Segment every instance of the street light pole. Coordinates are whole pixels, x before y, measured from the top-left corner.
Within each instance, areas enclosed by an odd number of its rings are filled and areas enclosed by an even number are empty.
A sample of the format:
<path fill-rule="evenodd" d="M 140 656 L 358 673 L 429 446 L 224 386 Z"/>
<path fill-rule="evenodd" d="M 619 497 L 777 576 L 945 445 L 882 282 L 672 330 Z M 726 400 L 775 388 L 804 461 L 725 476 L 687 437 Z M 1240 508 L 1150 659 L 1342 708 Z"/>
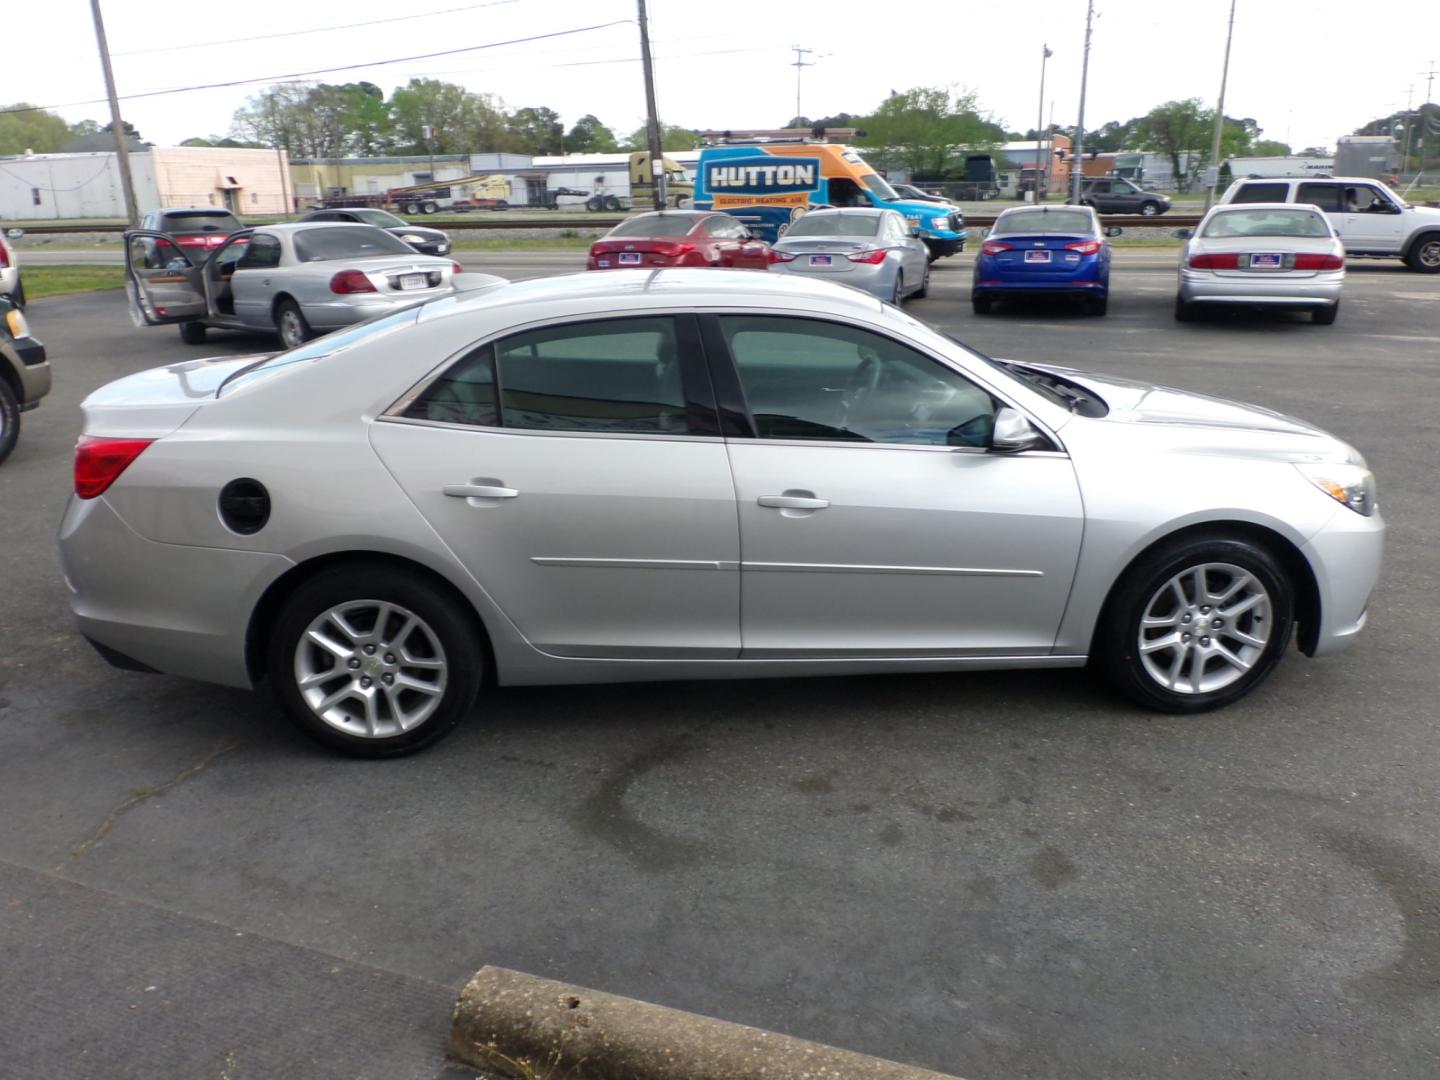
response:
<path fill-rule="evenodd" d="M 1224 105 L 1228 75 L 1228 67 L 1232 42 L 1236 0 L 1231 0 L 1230 11 L 1218 104 L 1213 133 L 1209 167 L 1207 169 L 1207 181 L 1209 169 L 1215 169 L 1218 181 L 1219 158 L 1224 120 Z M 1209 210 L 1212 204 L 1215 192 L 1215 182 L 1208 182 L 1206 186 L 1205 211 Z"/>
<path fill-rule="evenodd" d="M 92 15 L 111 114 L 111 125 L 116 145 L 117 160 L 119 165 L 129 228 L 138 228 L 139 218 L 128 153 L 128 139 L 121 116 L 103 21 L 98 0 L 91 0 Z"/>
<path fill-rule="evenodd" d="M 655 97 L 653 70 L 645 0 L 637 0 L 644 84 L 647 112 L 647 128 L 653 201 L 653 208 L 658 211 L 663 209 L 665 195 L 662 189 L 662 180 L 664 176 L 662 142 Z"/>
<path fill-rule="evenodd" d="M 1072 167 L 1070 178 L 1071 199 L 1075 204 L 1079 204 L 1083 169 L 1084 112 L 1088 79 L 1088 61 L 1090 53 L 1094 10 L 1094 0 L 1088 0 L 1085 41 L 1082 62 L 1082 81 L 1080 93 L 1075 142 L 1073 146 Z"/>
<path fill-rule="evenodd" d="M 1043 199 L 1042 180 L 1044 173 L 1044 164 L 1042 160 L 1042 154 L 1045 144 L 1044 115 L 1044 95 L 1046 64 L 1053 53 L 1045 43 L 1042 47 L 1042 61 L 1039 100 L 1037 116 L 1035 170 L 1032 175 L 1033 183 L 1034 201 L 1038 202 Z"/>

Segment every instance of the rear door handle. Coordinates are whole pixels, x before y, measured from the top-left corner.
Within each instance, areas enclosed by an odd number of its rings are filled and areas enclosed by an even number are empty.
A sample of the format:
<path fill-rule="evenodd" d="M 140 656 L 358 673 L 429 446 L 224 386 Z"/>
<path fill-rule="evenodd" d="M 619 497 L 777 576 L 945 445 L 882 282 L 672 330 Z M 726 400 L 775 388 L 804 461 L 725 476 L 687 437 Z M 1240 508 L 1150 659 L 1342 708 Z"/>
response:
<path fill-rule="evenodd" d="M 479 484 L 445 485 L 442 490 L 444 495 L 457 498 L 506 499 L 518 497 L 520 493 L 518 489 L 495 485 Z"/>
<path fill-rule="evenodd" d="M 814 510 L 826 508 L 830 506 L 829 500 L 813 497 L 808 497 L 792 495 L 772 495 L 770 496 L 761 496 L 757 499 L 759 506 L 782 509 L 795 509 Z"/>

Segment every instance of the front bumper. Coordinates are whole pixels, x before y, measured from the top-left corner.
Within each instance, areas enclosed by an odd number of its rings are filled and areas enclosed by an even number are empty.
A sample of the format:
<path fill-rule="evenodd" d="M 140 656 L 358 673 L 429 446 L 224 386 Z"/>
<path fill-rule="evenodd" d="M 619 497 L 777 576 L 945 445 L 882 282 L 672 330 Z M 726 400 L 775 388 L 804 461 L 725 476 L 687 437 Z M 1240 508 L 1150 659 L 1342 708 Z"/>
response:
<path fill-rule="evenodd" d="M 51 371 L 43 344 L 32 337 L 5 340 L 3 347 L 17 362 L 10 365 L 18 377 L 20 386 L 19 403 L 20 411 L 27 411 L 36 407 L 41 399 L 50 391 L 52 380 Z"/>
<path fill-rule="evenodd" d="M 1257 305 L 1284 307 L 1315 307 L 1332 305 L 1340 301 L 1344 280 L 1344 271 L 1319 273 L 1303 278 L 1266 277 L 1258 273 L 1244 278 L 1233 276 L 1222 277 L 1213 272 L 1186 269 L 1180 271 L 1179 294 L 1182 300 L 1189 303 Z"/>
<path fill-rule="evenodd" d="M 1313 646 L 1305 651 L 1316 657 L 1337 653 L 1349 647 L 1366 624 L 1370 597 L 1378 581 L 1381 566 L 1385 525 L 1379 513 L 1366 518 L 1343 507 L 1301 550 L 1314 572 L 1319 596 L 1320 619 Z"/>

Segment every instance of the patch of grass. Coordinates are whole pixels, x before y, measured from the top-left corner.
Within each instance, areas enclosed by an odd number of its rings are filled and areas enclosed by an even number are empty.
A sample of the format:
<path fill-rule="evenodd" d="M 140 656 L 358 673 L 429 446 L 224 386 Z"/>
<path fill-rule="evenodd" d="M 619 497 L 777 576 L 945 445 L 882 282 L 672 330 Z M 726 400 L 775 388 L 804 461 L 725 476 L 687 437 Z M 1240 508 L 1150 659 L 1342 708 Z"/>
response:
<path fill-rule="evenodd" d="M 124 269 L 120 266 L 100 266 L 78 265 L 69 266 L 31 265 L 22 267 L 22 277 L 27 299 L 34 300 L 45 297 L 122 288 L 124 284 Z"/>

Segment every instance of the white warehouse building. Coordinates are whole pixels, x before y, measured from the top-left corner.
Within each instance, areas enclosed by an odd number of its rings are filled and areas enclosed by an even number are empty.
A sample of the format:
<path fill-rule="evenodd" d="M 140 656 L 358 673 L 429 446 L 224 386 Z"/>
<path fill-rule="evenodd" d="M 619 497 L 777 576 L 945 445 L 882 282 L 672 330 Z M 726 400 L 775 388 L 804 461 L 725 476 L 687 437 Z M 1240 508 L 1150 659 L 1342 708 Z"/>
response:
<path fill-rule="evenodd" d="M 284 214 L 290 199 L 288 165 L 274 150 L 200 147 L 153 148 L 128 155 L 139 213 L 155 208 L 193 206 L 221 206 L 240 214 Z M 117 155 L 111 152 L 35 154 L 0 158 L 0 221 L 67 219 L 124 219 L 126 211 Z"/>

